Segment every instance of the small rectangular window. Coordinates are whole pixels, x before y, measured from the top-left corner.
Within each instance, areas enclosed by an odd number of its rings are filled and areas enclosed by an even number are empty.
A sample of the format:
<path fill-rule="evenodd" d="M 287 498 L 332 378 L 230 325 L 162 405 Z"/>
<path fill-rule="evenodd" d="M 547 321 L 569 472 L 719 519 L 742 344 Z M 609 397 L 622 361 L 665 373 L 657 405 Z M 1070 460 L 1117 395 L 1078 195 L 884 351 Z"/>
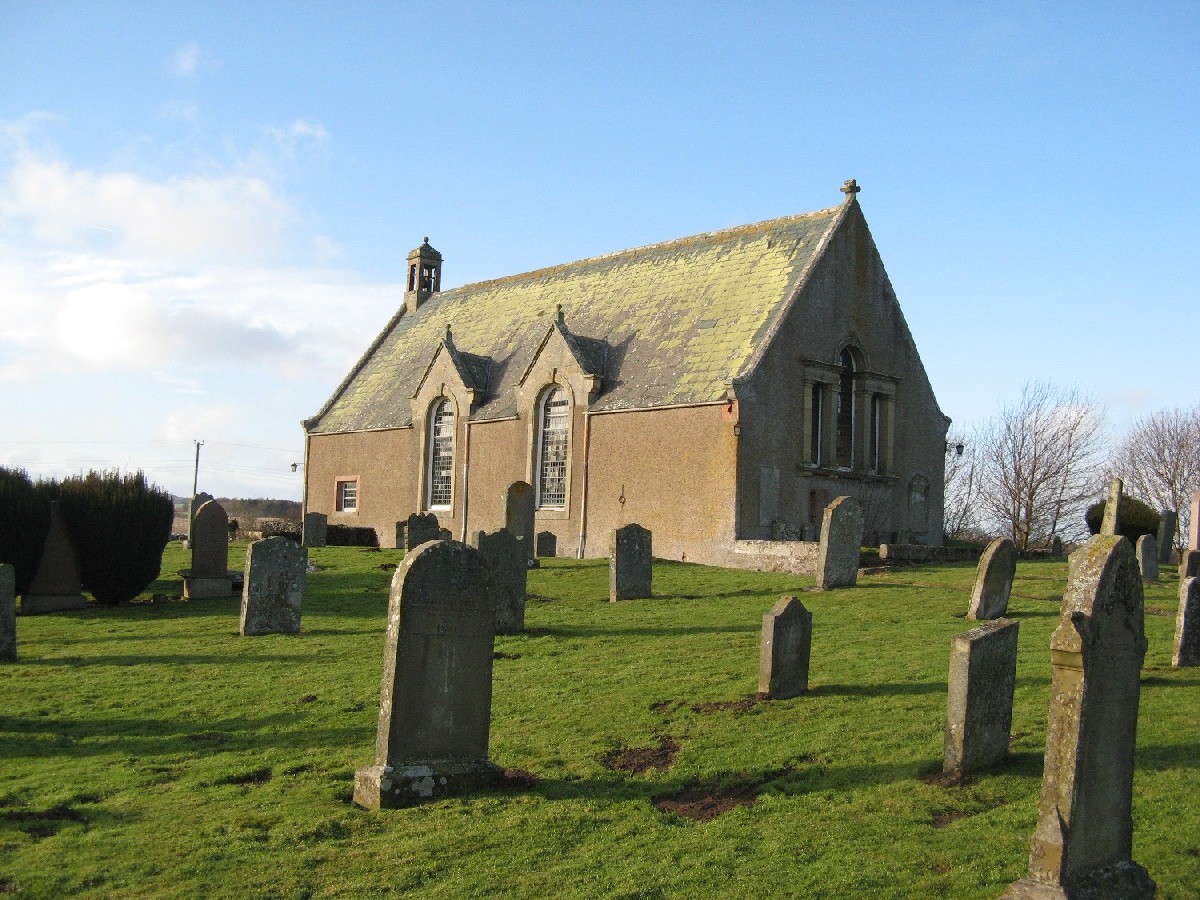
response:
<path fill-rule="evenodd" d="M 336 485 L 336 510 L 340 512 L 351 512 L 357 510 L 357 502 L 358 486 L 357 479 L 351 480 L 337 480 Z"/>

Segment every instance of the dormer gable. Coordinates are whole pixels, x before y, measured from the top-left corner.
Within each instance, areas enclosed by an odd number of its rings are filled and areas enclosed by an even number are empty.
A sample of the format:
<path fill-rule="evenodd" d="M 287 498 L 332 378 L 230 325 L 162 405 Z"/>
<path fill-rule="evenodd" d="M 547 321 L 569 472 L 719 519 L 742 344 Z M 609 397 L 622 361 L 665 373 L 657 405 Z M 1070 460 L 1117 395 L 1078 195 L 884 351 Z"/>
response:
<path fill-rule="evenodd" d="M 486 376 L 487 362 L 485 358 L 462 352 L 455 346 L 451 329 L 448 325 L 445 335 L 435 348 L 411 398 L 413 422 L 422 419 L 431 403 L 439 397 L 448 396 L 454 399 L 459 415 L 467 418 L 482 399 L 486 389 Z"/>

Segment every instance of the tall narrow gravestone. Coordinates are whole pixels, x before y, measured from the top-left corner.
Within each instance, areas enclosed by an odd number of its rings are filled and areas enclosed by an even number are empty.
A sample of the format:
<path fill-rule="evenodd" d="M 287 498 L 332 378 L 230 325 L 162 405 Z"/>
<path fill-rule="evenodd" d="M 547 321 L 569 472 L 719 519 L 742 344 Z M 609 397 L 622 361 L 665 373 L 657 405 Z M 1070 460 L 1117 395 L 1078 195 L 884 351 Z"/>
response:
<path fill-rule="evenodd" d="M 301 610 L 304 590 L 307 555 L 305 549 L 289 539 L 277 536 L 253 542 L 247 547 L 240 618 L 240 635 L 253 636 L 271 634 L 298 634 L 301 629 Z"/>
<path fill-rule="evenodd" d="M 818 589 L 827 590 L 856 584 L 863 530 L 863 515 L 861 507 L 852 497 L 842 496 L 837 498 L 825 508 L 823 515 L 816 576 Z"/>
<path fill-rule="evenodd" d="M 15 661 L 17 657 L 15 605 L 15 568 L 10 564 L 0 564 L 0 661 Z"/>
<path fill-rule="evenodd" d="M 1188 540 L 1188 549 L 1195 550 L 1200 550 L 1200 489 L 1192 493 L 1190 500 L 1190 514 Z"/>
<path fill-rule="evenodd" d="M 192 538 L 191 543 L 192 567 L 183 575 L 185 600 L 229 597 L 233 595 L 232 579 L 228 570 L 228 518 L 222 506 L 213 499 L 201 505 L 192 524 Z"/>
<path fill-rule="evenodd" d="M 1157 582 L 1159 577 L 1159 556 L 1155 536 L 1148 534 L 1140 536 L 1136 543 L 1136 555 L 1143 580 L 1152 583 Z"/>
<path fill-rule="evenodd" d="M 652 594 L 652 533 L 635 522 L 613 531 L 610 546 L 610 602 L 640 598 L 649 598 Z"/>
<path fill-rule="evenodd" d="M 1180 584 L 1180 598 L 1176 626 L 1172 664 L 1177 667 L 1200 666 L 1200 578 L 1190 577 L 1182 580 Z"/>
<path fill-rule="evenodd" d="M 1014 542 L 1006 538 L 998 538 L 988 545 L 979 561 L 968 612 L 966 618 L 972 620 L 987 620 L 999 618 L 1006 613 L 1016 568 L 1017 552 Z"/>
<path fill-rule="evenodd" d="M 1119 516 L 1120 502 L 1123 492 L 1123 483 L 1121 479 L 1115 477 L 1111 482 L 1108 496 L 1104 508 L 1100 534 L 1107 536 L 1117 535 L 1119 530 Z"/>
<path fill-rule="evenodd" d="M 404 523 L 404 548 L 406 552 L 410 552 L 422 544 L 427 542 L 441 539 L 440 528 L 436 515 L 432 513 L 424 514 L 412 513 Z"/>
<path fill-rule="evenodd" d="M 326 546 L 328 529 L 328 519 L 325 514 L 313 512 L 304 514 L 303 525 L 303 543 L 304 547 L 322 548 Z"/>
<path fill-rule="evenodd" d="M 524 540 L 524 544 L 530 564 L 535 561 L 534 546 L 534 527 L 535 495 L 531 485 L 523 481 L 518 481 L 510 484 L 505 493 L 504 516 L 504 527 L 516 537 Z"/>
<path fill-rule="evenodd" d="M 769 614 L 764 614 L 760 648 L 759 696 L 765 699 L 788 699 L 805 693 L 808 688 L 812 630 L 812 615 L 795 596 L 781 598 Z"/>
<path fill-rule="evenodd" d="M 51 507 L 51 518 L 41 557 L 33 579 L 22 600 L 22 615 L 86 608 L 87 602 L 82 593 L 78 556 L 68 530 L 58 502 L 52 502 Z"/>
<path fill-rule="evenodd" d="M 191 547 L 192 534 L 192 530 L 197 512 L 204 503 L 211 501 L 215 499 L 212 495 L 205 492 L 201 492 L 194 495 L 189 504 L 188 539 L 188 546 Z"/>
<path fill-rule="evenodd" d="M 1187 578 L 1200 576 L 1200 551 L 1194 550 L 1184 550 L 1181 555 L 1181 560 L 1178 569 L 1180 582 Z"/>
<path fill-rule="evenodd" d="M 516 537 L 505 528 L 492 533 L 478 532 L 475 544 L 487 563 L 491 574 L 496 606 L 496 634 L 515 634 L 523 631 L 527 589 L 528 557 L 524 539 Z"/>
<path fill-rule="evenodd" d="M 1006 898 L 1152 897 L 1156 886 L 1143 867 L 1132 861 L 1132 790 L 1141 669 L 1145 648 L 1142 580 L 1131 544 L 1120 536 L 1098 535 L 1070 556 L 1068 582 L 1056 631 L 1051 640 L 1053 675 L 1039 818 L 1032 842 L 1027 876 L 1009 887 Z"/>
<path fill-rule="evenodd" d="M 390 597 L 375 762 L 355 772 L 354 803 L 368 809 L 404 806 L 499 780 L 503 771 L 488 761 L 495 613 L 486 563 L 479 552 L 464 544 L 450 541 L 429 544 L 406 556 L 393 577 Z"/>
<path fill-rule="evenodd" d="M 1002 761 L 1008 754 L 1016 673 L 1019 622 L 999 618 L 952 638 L 944 745 L 943 771 L 947 773 L 966 774 L 991 767 Z"/>
<path fill-rule="evenodd" d="M 1169 563 L 1173 551 L 1178 523 L 1177 513 L 1172 510 L 1161 510 L 1159 528 L 1156 538 L 1158 546 L 1160 563 Z"/>

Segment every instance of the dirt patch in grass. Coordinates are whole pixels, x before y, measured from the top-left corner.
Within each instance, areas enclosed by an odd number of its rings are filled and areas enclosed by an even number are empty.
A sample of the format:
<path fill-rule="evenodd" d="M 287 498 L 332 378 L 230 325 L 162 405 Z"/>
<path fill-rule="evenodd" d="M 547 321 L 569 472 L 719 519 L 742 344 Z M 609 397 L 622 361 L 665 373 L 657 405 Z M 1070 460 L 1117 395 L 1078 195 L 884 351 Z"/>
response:
<path fill-rule="evenodd" d="M 526 770 L 506 768 L 503 772 L 498 788 L 504 791 L 522 791 L 531 790 L 539 784 L 540 780 L 536 775 Z"/>
<path fill-rule="evenodd" d="M 751 697 L 734 701 L 719 701 L 692 705 L 693 711 L 702 714 L 706 714 L 729 710 L 740 712 L 745 712 L 767 699 L 765 694 L 757 694 Z"/>
<path fill-rule="evenodd" d="M 968 817 L 975 813 L 967 811 L 949 811 L 931 817 L 930 822 L 934 828 L 942 828 L 960 819 Z"/>
<path fill-rule="evenodd" d="M 658 747 L 634 748 L 626 748 L 618 746 L 600 755 L 599 761 L 609 769 L 640 774 L 650 769 L 667 770 L 672 764 L 675 756 L 681 747 L 671 736 L 660 736 Z"/>
<path fill-rule="evenodd" d="M 974 778 L 959 771 L 946 772 L 938 771 L 922 775 L 918 779 L 924 783 L 938 787 L 965 787 L 974 783 Z"/>
<path fill-rule="evenodd" d="M 213 785 L 258 785 L 268 783 L 274 775 L 269 767 L 262 767 L 248 772 L 238 773 L 219 778 L 214 781 Z"/>
<path fill-rule="evenodd" d="M 1164 607 L 1147 605 L 1145 608 L 1145 613 L 1149 615 L 1164 616 L 1173 617 L 1177 616 L 1177 610 Z"/>
<path fill-rule="evenodd" d="M 310 694 L 301 697 L 297 702 L 301 704 L 306 704 L 314 702 L 318 699 L 316 695 Z"/>
<path fill-rule="evenodd" d="M 6 877 L 0 877 L 0 893 L 18 893 L 20 889 L 16 882 Z"/>
<path fill-rule="evenodd" d="M 681 701 L 673 700 L 666 700 L 653 703 L 649 706 L 650 711 L 660 714 L 665 714 L 669 712 L 673 709 L 686 705 Z"/>
<path fill-rule="evenodd" d="M 743 776 L 738 780 L 716 784 L 692 781 L 676 793 L 654 797 L 652 803 L 658 810 L 700 822 L 709 821 L 736 807 L 754 805 L 765 784 L 770 781 L 787 773 L 783 771 L 751 777 Z"/>

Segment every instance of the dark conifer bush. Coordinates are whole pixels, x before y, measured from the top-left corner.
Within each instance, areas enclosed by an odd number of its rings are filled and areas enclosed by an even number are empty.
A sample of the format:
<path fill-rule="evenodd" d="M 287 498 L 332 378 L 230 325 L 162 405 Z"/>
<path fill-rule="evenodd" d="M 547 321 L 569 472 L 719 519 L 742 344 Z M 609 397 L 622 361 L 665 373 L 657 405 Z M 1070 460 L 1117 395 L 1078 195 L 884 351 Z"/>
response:
<path fill-rule="evenodd" d="M 113 605 L 130 600 L 156 579 L 160 569 L 162 553 L 170 536 L 174 513 L 173 499 L 168 492 L 148 483 L 140 470 L 137 474 L 102 473 L 92 472 L 85 476 L 73 476 L 57 485 L 57 496 L 79 557 L 81 582 L 100 604 Z"/>
<path fill-rule="evenodd" d="M 50 524 L 50 508 L 46 499 L 24 470 L 0 467 L 0 563 L 11 563 L 15 569 L 17 594 L 26 593 L 36 572 Z"/>
<path fill-rule="evenodd" d="M 1147 534 L 1156 534 L 1159 527 L 1159 513 L 1142 501 L 1127 495 L 1122 495 L 1118 506 L 1118 533 L 1126 537 L 1131 543 L 1135 543 L 1140 536 Z M 1089 506 L 1086 511 L 1086 523 L 1091 534 L 1098 534 L 1102 526 L 1106 500 Z"/>

